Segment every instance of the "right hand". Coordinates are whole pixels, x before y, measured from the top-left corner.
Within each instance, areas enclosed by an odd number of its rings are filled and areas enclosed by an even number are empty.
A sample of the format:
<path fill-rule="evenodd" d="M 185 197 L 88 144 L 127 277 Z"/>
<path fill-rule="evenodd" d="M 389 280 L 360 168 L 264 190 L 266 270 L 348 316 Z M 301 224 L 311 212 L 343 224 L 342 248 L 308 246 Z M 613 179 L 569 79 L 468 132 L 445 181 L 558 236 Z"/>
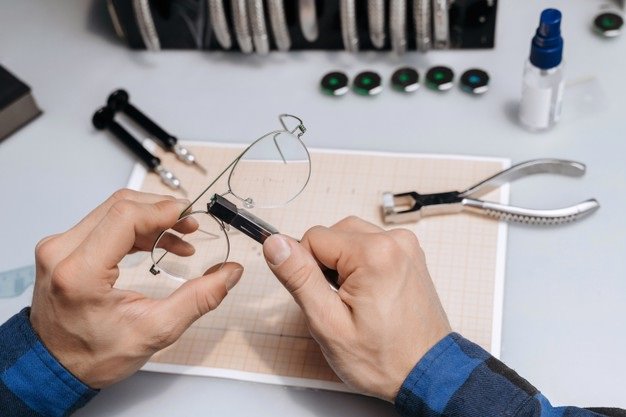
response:
<path fill-rule="evenodd" d="M 329 228 L 318 226 L 307 231 L 300 243 L 286 236 L 273 235 L 264 242 L 264 253 L 270 268 L 302 308 L 311 334 L 320 345 L 326 359 L 335 372 L 346 384 L 360 392 L 393 402 L 403 382 L 411 370 L 430 348 L 450 333 L 451 329 L 427 269 L 423 252 L 415 235 L 406 229 L 386 231 L 357 217 L 350 217 Z M 329 287 L 321 268 L 335 269 L 339 274 L 340 289 L 336 292 Z"/>

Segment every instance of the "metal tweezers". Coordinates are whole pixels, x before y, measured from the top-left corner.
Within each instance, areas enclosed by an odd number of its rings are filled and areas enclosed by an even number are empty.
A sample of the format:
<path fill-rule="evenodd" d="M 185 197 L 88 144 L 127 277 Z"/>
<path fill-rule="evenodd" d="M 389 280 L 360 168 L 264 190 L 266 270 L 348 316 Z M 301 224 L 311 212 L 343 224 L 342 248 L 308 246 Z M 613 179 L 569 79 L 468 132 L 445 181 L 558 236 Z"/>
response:
<path fill-rule="evenodd" d="M 385 223 L 399 223 L 416 221 L 420 220 L 423 216 L 456 213 L 464 210 L 493 217 L 500 220 L 540 225 L 553 225 L 566 223 L 574 221 L 597 210 L 600 206 L 597 200 L 590 199 L 569 207 L 545 210 L 522 208 L 476 199 L 504 184 L 529 175 L 541 173 L 550 173 L 576 177 L 583 176 L 586 168 L 584 164 L 573 161 L 554 159 L 538 159 L 520 163 L 500 172 L 461 192 L 455 191 L 431 194 L 420 194 L 416 192 L 410 192 L 395 194 L 387 192 L 383 194 L 383 215 Z"/>

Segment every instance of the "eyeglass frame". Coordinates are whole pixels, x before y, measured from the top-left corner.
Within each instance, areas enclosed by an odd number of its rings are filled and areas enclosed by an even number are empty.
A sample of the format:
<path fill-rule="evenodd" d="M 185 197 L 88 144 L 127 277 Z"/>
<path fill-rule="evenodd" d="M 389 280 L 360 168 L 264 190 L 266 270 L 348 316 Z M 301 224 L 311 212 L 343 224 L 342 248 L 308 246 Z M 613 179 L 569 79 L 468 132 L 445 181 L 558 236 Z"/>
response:
<path fill-rule="evenodd" d="M 227 233 L 229 228 L 223 220 L 219 219 L 208 211 L 211 201 L 207 203 L 207 211 L 201 210 L 186 212 L 198 201 L 230 170 L 228 180 L 228 191 L 222 194 L 215 194 L 223 197 L 229 194 L 241 201 L 246 208 L 253 208 L 249 198 L 245 199 L 240 197 L 231 190 L 230 181 L 237 164 L 246 153 L 255 145 L 262 140 L 272 135 L 276 147 L 284 163 L 287 163 L 275 137 L 286 132 L 292 135 L 299 141 L 306 153 L 309 164 L 309 168 L 307 177 L 299 192 L 280 206 L 288 204 L 300 195 L 304 190 L 308 184 L 311 175 L 310 158 L 310 153 L 302 138 L 307 130 L 302 119 L 294 115 L 284 113 L 279 115 L 279 120 L 284 130 L 277 130 L 269 132 L 256 139 L 245 148 L 223 171 L 219 173 L 211 183 L 182 211 L 177 223 L 184 219 L 197 214 L 203 214 L 211 216 L 219 225 L 220 229 L 224 235 L 226 242 L 226 256 L 223 263 L 228 260 L 230 253 L 230 240 Z M 162 231 L 155 240 L 150 253 L 152 264 L 149 270 L 152 275 L 158 275 L 162 271 L 156 266 L 170 251 L 166 251 L 156 262 L 154 258 L 154 253 L 160 240 L 171 228 Z M 294 128 L 290 130 L 285 121 L 288 118 L 294 118 L 298 123 Z M 271 206 L 265 208 L 273 208 L 278 206 Z"/>

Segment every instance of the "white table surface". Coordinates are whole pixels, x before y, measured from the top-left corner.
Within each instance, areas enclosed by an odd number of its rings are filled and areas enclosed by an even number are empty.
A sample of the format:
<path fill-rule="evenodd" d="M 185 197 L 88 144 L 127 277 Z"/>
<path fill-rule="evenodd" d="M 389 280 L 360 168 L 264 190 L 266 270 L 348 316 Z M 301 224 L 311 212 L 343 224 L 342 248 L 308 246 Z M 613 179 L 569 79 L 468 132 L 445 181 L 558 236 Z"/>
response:
<path fill-rule="evenodd" d="M 512 204 L 541 208 L 565 206 L 594 196 L 603 204 L 599 212 L 579 223 L 561 227 L 539 228 L 514 225 L 509 228 L 505 291 L 502 359 L 540 389 L 556 404 L 626 407 L 626 255 L 626 137 L 626 38 L 606 41 L 590 33 L 590 23 L 602 1 L 499 1 L 496 50 L 412 53 L 398 59 L 386 53 L 307 53 L 273 54 L 267 58 L 177 51 L 154 54 L 131 52 L 113 36 L 101 1 L 59 0 L 4 0 L 0 5 L 0 63 L 30 84 L 45 114 L 0 145 L 0 271 L 32 263 L 34 246 L 41 237 L 66 229 L 126 182 L 135 159 L 108 135 L 94 130 L 89 119 L 115 87 L 128 88 L 132 99 L 169 130 L 183 139 L 246 142 L 276 126 L 276 114 L 287 111 L 302 116 L 310 130 L 306 138 L 311 147 L 482 155 L 508 157 L 515 162 L 540 157 L 556 157 L 586 162 L 589 172 L 581 179 L 540 176 L 514 184 L 511 196 Z M 84 416 L 259 415 L 323 416 L 394 416 L 393 406 L 367 397 L 208 378 L 142 373 L 104 391 L 76 415 Z M 571 89 L 562 123 L 547 134 L 531 135 L 515 125 L 514 106 L 520 95 L 522 68 L 541 9 L 556 5 L 564 12 L 565 55 L 569 80 L 594 79 Z M 338 100 L 320 95 L 317 82 L 329 69 L 342 69 L 353 75 L 364 69 L 376 69 L 387 80 L 394 68 L 402 64 L 416 65 L 423 74 L 430 65 L 447 64 L 460 73 L 469 67 L 484 67 L 492 76 L 491 89 L 485 97 L 473 98 L 456 89 L 443 95 L 424 89 L 405 97 L 388 89 L 373 100 L 350 94 Z M 30 302 L 29 292 L 18 298 L 0 300 L 0 322 Z"/>

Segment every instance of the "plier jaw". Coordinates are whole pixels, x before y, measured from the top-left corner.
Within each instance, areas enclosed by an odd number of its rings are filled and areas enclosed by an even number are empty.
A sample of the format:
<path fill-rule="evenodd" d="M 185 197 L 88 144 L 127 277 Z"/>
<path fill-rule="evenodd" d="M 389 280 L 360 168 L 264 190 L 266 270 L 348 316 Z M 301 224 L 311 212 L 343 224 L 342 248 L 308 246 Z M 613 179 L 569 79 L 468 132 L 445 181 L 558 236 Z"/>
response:
<path fill-rule="evenodd" d="M 383 218 L 386 223 L 403 223 L 415 221 L 419 221 L 422 216 L 456 213 L 462 210 L 460 193 L 456 191 L 430 194 L 421 194 L 414 192 L 409 192 L 394 194 L 390 192 L 383 193 Z"/>

